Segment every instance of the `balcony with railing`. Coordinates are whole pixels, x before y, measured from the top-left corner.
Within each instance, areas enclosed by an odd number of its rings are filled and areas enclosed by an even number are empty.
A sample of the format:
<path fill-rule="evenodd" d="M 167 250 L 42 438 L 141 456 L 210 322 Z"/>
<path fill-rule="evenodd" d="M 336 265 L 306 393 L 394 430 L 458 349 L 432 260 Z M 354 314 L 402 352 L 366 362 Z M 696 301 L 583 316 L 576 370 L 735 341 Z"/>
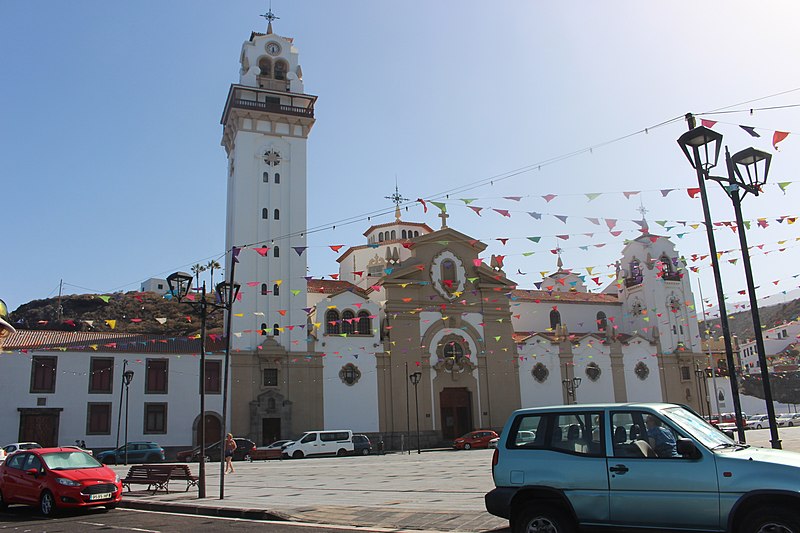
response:
<path fill-rule="evenodd" d="M 235 85 L 231 87 L 222 122 L 226 122 L 228 113 L 234 108 L 275 113 L 297 116 L 314 119 L 314 105 L 317 97 L 312 95 L 288 93 L 284 91 L 249 87 Z"/>

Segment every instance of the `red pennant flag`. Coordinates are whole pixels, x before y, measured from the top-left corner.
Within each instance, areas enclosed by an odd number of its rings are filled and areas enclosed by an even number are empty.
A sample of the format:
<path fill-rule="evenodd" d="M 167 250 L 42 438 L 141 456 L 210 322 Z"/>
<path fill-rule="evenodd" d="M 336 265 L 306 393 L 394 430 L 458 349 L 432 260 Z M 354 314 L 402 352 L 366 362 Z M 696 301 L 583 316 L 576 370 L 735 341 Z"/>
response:
<path fill-rule="evenodd" d="M 363 275 L 363 271 L 354 271 L 352 273 L 355 275 L 359 276 L 357 277 L 362 277 Z"/>
<path fill-rule="evenodd" d="M 777 144 L 789 136 L 789 132 L 774 131 L 772 143 L 774 147 L 776 150 L 778 149 Z"/>
<path fill-rule="evenodd" d="M 330 245 L 331 250 L 335 252 L 337 252 L 345 245 Z"/>
<path fill-rule="evenodd" d="M 601 285 L 600 278 L 598 277 L 595 277 L 591 278 L 598 286 Z"/>
<path fill-rule="evenodd" d="M 492 209 L 495 211 L 505 217 L 511 217 L 510 213 L 508 210 L 498 209 Z"/>
<path fill-rule="evenodd" d="M 479 267 L 482 263 L 482 259 L 478 258 L 473 259 L 473 261 L 474 267 Z"/>
<path fill-rule="evenodd" d="M 707 128 L 711 128 L 718 122 L 706 119 L 701 119 L 701 125 L 707 127 Z"/>
<path fill-rule="evenodd" d="M 330 277 L 334 280 L 338 280 L 339 274 L 331 274 Z"/>
<path fill-rule="evenodd" d="M 556 235 L 556 237 L 563 240 L 567 240 L 569 239 L 569 235 Z"/>
<path fill-rule="evenodd" d="M 500 241 L 503 245 L 507 245 L 506 244 L 509 239 L 507 238 L 497 238 L 496 240 Z"/>
<path fill-rule="evenodd" d="M 548 203 L 557 197 L 557 195 L 552 194 L 548 194 L 541 197 Z"/>
<path fill-rule="evenodd" d="M 617 220 L 615 219 L 605 219 L 605 221 L 609 229 L 610 230 L 611 230 L 616 226 Z"/>
<path fill-rule="evenodd" d="M 427 213 L 427 207 L 426 203 L 423 199 L 419 198 L 416 201 L 422 204 L 424 209 L 424 213 Z"/>
<path fill-rule="evenodd" d="M 694 199 L 700 192 L 700 188 L 688 188 L 687 191 L 688 195 L 692 198 Z"/>
<path fill-rule="evenodd" d="M 270 248 L 268 247 L 257 247 L 259 248 L 254 248 L 252 249 L 258 253 L 258 254 L 262 256 L 266 256 Z"/>
<path fill-rule="evenodd" d="M 278 310 L 278 313 L 282 316 L 286 316 L 287 310 Z"/>
<path fill-rule="evenodd" d="M 481 214 L 480 213 L 483 208 L 482 207 L 472 206 L 467 206 L 471 209 L 479 216 L 481 216 Z"/>

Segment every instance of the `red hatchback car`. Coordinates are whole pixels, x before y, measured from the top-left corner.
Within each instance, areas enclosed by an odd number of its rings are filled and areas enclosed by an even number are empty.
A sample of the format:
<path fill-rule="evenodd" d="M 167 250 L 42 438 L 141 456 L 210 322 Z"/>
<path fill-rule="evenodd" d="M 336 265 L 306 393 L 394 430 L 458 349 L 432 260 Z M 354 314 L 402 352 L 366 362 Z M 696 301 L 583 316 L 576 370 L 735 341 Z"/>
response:
<path fill-rule="evenodd" d="M 38 505 L 43 515 L 50 516 L 59 509 L 98 506 L 104 506 L 109 509 L 114 509 L 122 498 L 122 486 L 119 478 L 115 472 L 86 453 L 68 448 L 41 448 L 16 452 L 8 457 L 0 467 L 0 510 L 12 504 Z"/>
<path fill-rule="evenodd" d="M 453 445 L 453 449 L 463 449 L 468 450 L 472 448 L 488 448 L 490 439 L 491 440 L 499 436 L 497 433 L 491 430 L 476 430 L 454 440 Z"/>

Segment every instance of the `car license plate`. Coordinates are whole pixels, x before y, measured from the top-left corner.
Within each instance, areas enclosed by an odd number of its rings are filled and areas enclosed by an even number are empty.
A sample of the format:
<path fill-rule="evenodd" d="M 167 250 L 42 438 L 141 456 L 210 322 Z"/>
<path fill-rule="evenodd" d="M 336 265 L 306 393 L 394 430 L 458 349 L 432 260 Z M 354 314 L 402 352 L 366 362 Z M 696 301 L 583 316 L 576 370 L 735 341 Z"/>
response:
<path fill-rule="evenodd" d="M 100 493 L 98 494 L 94 494 L 90 495 L 90 499 L 91 501 L 98 500 L 109 499 L 112 497 L 113 493 Z"/>

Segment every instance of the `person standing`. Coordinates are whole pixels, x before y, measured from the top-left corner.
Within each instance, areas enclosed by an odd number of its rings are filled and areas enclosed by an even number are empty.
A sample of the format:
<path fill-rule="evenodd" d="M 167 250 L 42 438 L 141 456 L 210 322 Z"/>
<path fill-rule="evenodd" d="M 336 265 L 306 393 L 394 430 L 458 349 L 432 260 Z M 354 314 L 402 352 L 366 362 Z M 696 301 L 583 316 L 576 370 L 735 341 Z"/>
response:
<path fill-rule="evenodd" d="M 234 469 L 232 464 L 233 456 L 234 452 L 237 447 L 237 445 L 233 438 L 232 434 L 228 433 L 224 445 L 224 454 L 226 467 L 225 468 L 225 473 L 229 472 L 234 474 Z"/>

